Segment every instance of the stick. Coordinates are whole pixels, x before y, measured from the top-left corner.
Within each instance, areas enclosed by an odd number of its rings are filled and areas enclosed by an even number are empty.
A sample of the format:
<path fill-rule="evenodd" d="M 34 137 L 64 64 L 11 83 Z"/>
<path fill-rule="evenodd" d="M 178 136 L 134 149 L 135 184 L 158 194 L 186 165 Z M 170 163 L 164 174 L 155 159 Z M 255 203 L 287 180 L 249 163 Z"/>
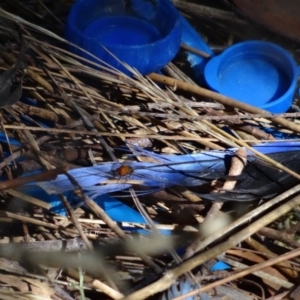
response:
<path fill-rule="evenodd" d="M 268 114 L 268 112 L 248 104 L 246 104 L 237 100 L 217 93 L 201 87 L 184 82 L 165 76 L 153 73 L 148 76 L 151 80 L 157 82 L 162 83 L 166 85 L 175 87 L 181 90 L 185 91 L 201 96 L 213 99 L 214 100 L 230 107 L 234 107 L 247 112 L 255 114 Z M 292 122 L 281 117 L 276 117 L 271 120 L 278 124 L 295 132 L 300 133 L 300 125 Z"/>

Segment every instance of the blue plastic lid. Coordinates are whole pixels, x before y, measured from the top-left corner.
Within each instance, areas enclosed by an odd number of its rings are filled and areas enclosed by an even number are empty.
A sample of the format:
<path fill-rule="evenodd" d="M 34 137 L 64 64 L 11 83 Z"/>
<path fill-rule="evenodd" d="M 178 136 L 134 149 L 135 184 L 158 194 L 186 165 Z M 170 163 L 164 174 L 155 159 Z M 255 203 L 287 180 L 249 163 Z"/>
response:
<path fill-rule="evenodd" d="M 121 62 L 125 62 L 130 66 L 136 68 L 141 74 L 145 75 L 158 70 L 165 66 L 168 62 L 172 60 L 179 50 L 181 38 L 181 24 L 179 14 L 173 5 L 167 0 L 148 1 L 144 0 L 130 0 L 128 5 L 126 1 L 103 0 L 101 1 L 95 0 L 78 0 L 73 6 L 68 18 L 65 30 L 65 36 L 67 40 L 94 55 L 106 63 L 130 75 L 130 71 L 123 67 Z M 70 47 L 70 50 L 76 54 L 93 61 L 99 63 L 99 61 L 75 47 Z"/>
<path fill-rule="evenodd" d="M 295 62 L 288 52 L 273 43 L 258 41 L 249 41 L 237 44 L 229 48 L 219 55 L 211 59 L 206 65 L 204 75 L 208 86 L 213 90 L 246 103 L 269 111 L 273 113 L 285 113 L 292 103 L 298 75 L 298 70 Z"/>

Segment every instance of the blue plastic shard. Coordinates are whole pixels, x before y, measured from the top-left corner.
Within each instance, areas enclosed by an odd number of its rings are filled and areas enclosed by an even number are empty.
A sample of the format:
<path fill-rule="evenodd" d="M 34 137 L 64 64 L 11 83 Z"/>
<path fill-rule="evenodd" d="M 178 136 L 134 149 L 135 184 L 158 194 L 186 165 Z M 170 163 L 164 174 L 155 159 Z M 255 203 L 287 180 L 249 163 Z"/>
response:
<path fill-rule="evenodd" d="M 210 269 L 210 271 L 221 271 L 231 269 L 231 266 L 230 266 L 222 261 L 219 261 L 213 265 Z"/>
<path fill-rule="evenodd" d="M 201 287 L 201 285 L 196 283 L 191 282 L 189 279 L 185 278 L 181 278 L 178 282 L 174 283 L 165 293 L 163 293 L 161 300 L 170 300 L 184 295 L 192 291 Z M 183 299 L 188 300 L 197 300 L 195 299 L 203 300 L 207 300 L 211 299 L 207 293 L 201 293 L 193 296 L 189 296 Z"/>
<path fill-rule="evenodd" d="M 7 142 L 7 140 L 6 135 L 2 132 L 0 132 L 0 142 L 7 144 L 7 143 L 9 140 L 10 145 L 14 146 L 18 146 L 18 147 L 22 146 L 22 144 L 16 140 L 10 137 L 9 137 Z"/>
<path fill-rule="evenodd" d="M 181 15 L 182 33 L 182 35 L 181 42 L 185 44 L 198 50 L 200 50 L 212 56 L 214 55 L 213 51 L 210 48 L 199 34 L 187 20 Z M 196 78 L 201 80 L 202 74 L 203 76 L 205 66 L 208 61 L 208 59 L 193 53 L 189 52 L 187 52 L 187 59 L 191 65 L 191 66 L 195 72 L 195 74 Z"/>
<path fill-rule="evenodd" d="M 118 200 L 106 194 L 94 198 L 94 201 L 105 211 L 108 216 L 116 222 L 120 222 L 137 223 L 146 224 L 144 219 L 139 212 Z M 37 186 L 31 186 L 31 188 L 22 190 L 26 194 L 51 204 L 51 208 L 50 210 L 54 213 L 65 216 L 67 213 L 63 204 L 61 200 L 58 195 L 54 194 L 50 194 L 46 193 L 43 189 Z M 69 204 L 74 208 L 83 202 L 80 197 L 76 196 L 74 192 L 70 191 L 63 194 L 68 200 Z"/>

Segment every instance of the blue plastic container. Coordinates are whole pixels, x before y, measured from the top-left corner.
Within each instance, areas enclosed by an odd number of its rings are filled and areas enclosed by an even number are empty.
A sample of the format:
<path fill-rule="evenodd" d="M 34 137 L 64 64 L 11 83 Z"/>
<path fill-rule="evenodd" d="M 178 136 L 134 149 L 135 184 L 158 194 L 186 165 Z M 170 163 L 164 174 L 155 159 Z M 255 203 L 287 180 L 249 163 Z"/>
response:
<path fill-rule="evenodd" d="M 73 6 L 67 20 L 65 31 L 65 36 L 67 40 L 94 55 L 106 63 L 130 75 L 130 72 L 122 66 L 121 62 L 125 62 L 130 66 L 135 68 L 143 75 L 159 70 L 172 60 L 179 50 L 182 30 L 179 14 L 169 0 L 158 0 L 154 1 L 142 0 L 133 0 L 129 1 L 115 0 L 78 0 Z M 94 58 L 75 47 L 70 47 L 71 52 L 98 63 L 100 61 Z"/>
<path fill-rule="evenodd" d="M 210 89 L 225 95 L 273 113 L 282 113 L 286 112 L 292 103 L 300 70 L 291 56 L 287 51 L 273 43 L 258 41 L 250 41 L 240 43 L 230 47 L 221 54 L 211 59 L 206 65 L 204 72 L 205 79 Z"/>

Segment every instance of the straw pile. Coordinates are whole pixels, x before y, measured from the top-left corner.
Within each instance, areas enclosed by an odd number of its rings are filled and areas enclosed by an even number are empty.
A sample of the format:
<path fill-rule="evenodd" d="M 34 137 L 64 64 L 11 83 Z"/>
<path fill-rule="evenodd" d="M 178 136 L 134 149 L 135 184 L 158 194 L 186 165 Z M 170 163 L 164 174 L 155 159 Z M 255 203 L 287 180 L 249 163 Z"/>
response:
<path fill-rule="evenodd" d="M 299 248 L 299 243 L 292 238 L 300 230 L 294 213 L 286 214 L 293 208 L 289 202 L 276 211 L 270 210 L 279 200 L 257 208 L 257 203 L 222 208 L 222 203 L 205 203 L 190 191 L 181 189 L 160 192 L 143 198 L 143 206 L 132 190 L 132 198 L 123 200 L 130 206 L 136 205 L 145 218 L 151 218 L 146 227 L 139 224 L 115 224 L 98 205 L 91 201 L 84 207 L 73 210 L 64 196 L 59 195 L 68 211 L 68 217 L 55 215 L 49 211 L 50 205 L 41 199 L 30 198 L 17 189 L 26 181 L 14 181 L 25 172 L 43 169 L 44 173 L 28 180 L 49 180 L 63 170 L 112 160 L 112 154 L 122 161 L 118 151 L 112 152 L 125 144 L 148 148 L 159 153 L 192 153 L 207 149 L 221 150 L 229 147 L 250 146 L 258 142 L 276 140 L 273 136 L 255 126 L 259 124 L 290 134 L 300 133 L 297 112 L 276 117 L 258 110 L 252 110 L 227 98 L 198 87 L 193 80 L 180 70 L 186 64 L 183 50 L 174 63 L 170 63 L 164 70 L 167 77 L 154 74 L 143 78 L 136 71 L 133 79 L 110 68 L 100 71 L 86 65 L 84 60 L 66 51 L 68 42 L 63 39 L 64 22 L 72 1 L 4 1 L 0 8 L 0 69 L 14 71 L 13 78 L 0 77 L 0 95 L 6 102 L 1 104 L 0 124 L 4 139 L 0 149 L 3 159 L 5 151 L 9 155 L 0 162 L 2 175 L 12 183 L 9 190 L 2 186 L 0 220 L 1 234 L 0 257 L 0 299 L 113 299 L 144 299 L 152 295 L 154 299 L 161 299 L 161 293 L 177 282 L 177 277 L 189 281 L 201 299 L 214 299 L 215 295 L 246 299 L 270 297 L 283 291 L 282 298 L 295 284 L 300 263 L 288 261 L 300 253 L 287 250 Z M 255 28 L 227 12 L 195 5 L 191 9 L 182 1 L 173 1 L 191 18 L 191 12 L 201 14 L 202 27 L 213 43 L 223 46 L 232 42 L 234 35 L 246 39 L 250 36 L 234 30 L 238 23 L 254 35 L 258 32 Z M 154 237 L 144 235 L 134 238 L 125 229 L 136 227 L 151 229 Z M 234 268 L 229 271 L 208 271 L 218 258 Z M 179 246 L 187 247 L 184 263 L 175 251 Z M 270 248 L 258 242 L 267 236 L 278 249 Z M 172 230 L 174 236 L 162 237 L 156 229 Z M 236 167 L 232 166 L 232 176 L 243 171 L 238 162 Z M 227 125 L 235 135 L 229 135 L 220 129 Z M 10 137 L 19 141 L 20 145 L 6 143 Z M 26 50 L 21 61 L 22 43 L 22 39 Z M 291 204 L 296 208 L 300 203 L 298 199 Z M 217 31 L 212 28 L 216 23 L 219 27 Z M 289 195 L 282 194 L 280 201 Z M 24 159 L 15 163 L 21 155 Z M 271 228 L 264 227 L 273 222 Z M 173 294 L 166 294 L 168 300 Z"/>

